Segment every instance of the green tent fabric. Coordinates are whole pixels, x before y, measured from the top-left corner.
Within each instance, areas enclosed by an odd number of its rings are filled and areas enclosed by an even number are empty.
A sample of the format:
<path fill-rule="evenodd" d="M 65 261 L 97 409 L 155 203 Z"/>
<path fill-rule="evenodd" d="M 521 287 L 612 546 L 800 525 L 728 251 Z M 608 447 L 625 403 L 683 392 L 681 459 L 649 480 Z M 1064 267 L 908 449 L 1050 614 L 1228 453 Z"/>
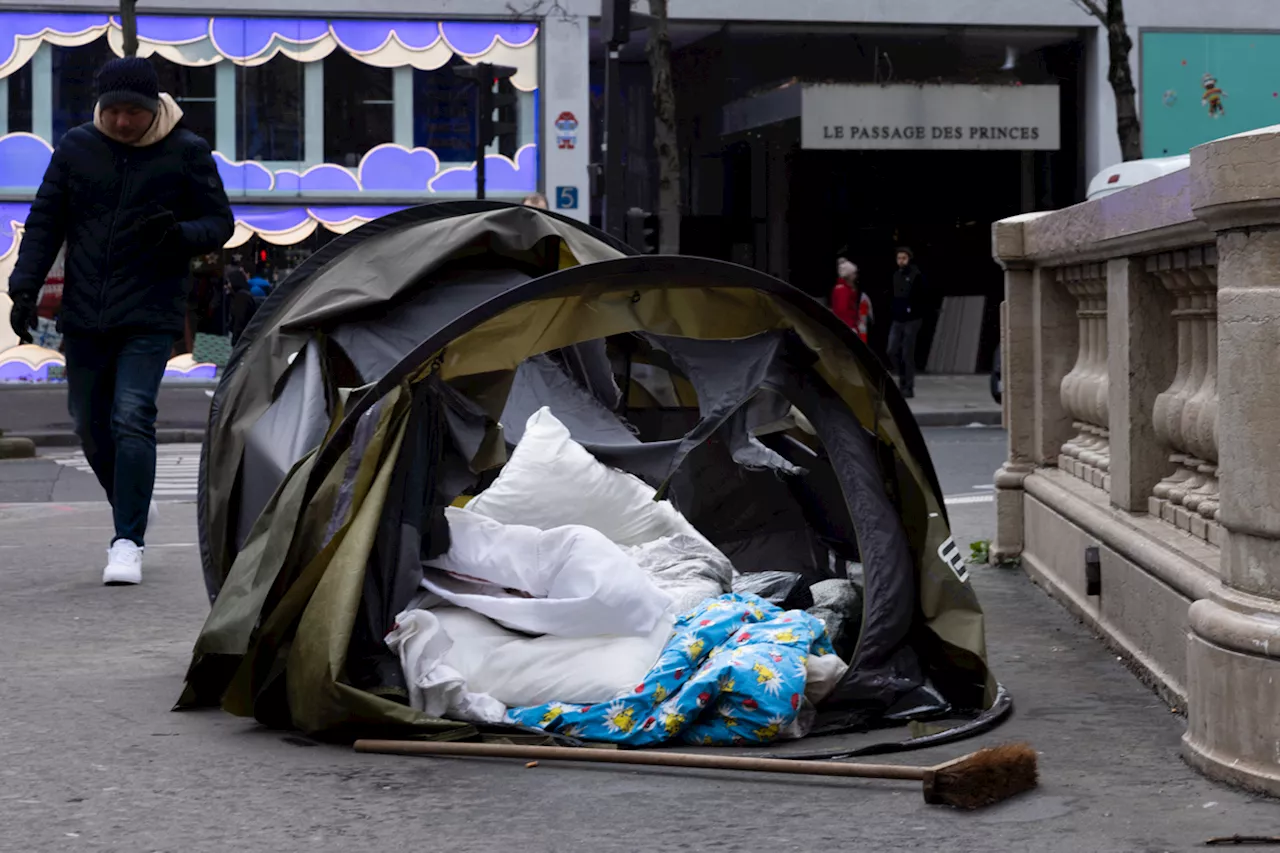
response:
<path fill-rule="evenodd" d="M 447 408 L 455 453 L 439 480 L 480 486 L 500 468 L 512 443 L 503 423 L 540 395 L 562 395 L 544 404 L 594 415 L 569 427 L 598 458 L 624 468 L 642 457 L 671 459 L 662 480 L 679 506 L 697 504 L 700 476 L 732 473 L 732 465 L 776 464 L 778 440 L 804 448 L 824 466 L 830 517 L 809 523 L 829 537 L 853 530 L 846 547 L 864 560 L 867 602 L 857 652 L 827 716 L 864 725 L 887 719 L 926 682 L 957 712 L 990 716 L 1007 711 L 1010 701 L 987 668 L 982 613 L 950 536 L 943 499 L 919 429 L 879 363 L 825 308 L 781 281 L 735 265 L 695 258 L 637 256 L 597 231 L 547 211 L 486 202 L 431 204 L 393 214 L 334 241 L 278 286 L 244 334 L 214 397 L 202 460 L 199 507 L 201 550 L 212 609 L 198 640 L 179 707 L 218 704 L 231 712 L 330 738 L 362 732 L 411 732 L 430 737 L 473 737 L 470 724 L 429 718 L 392 699 L 354 687 L 348 654 L 376 536 L 409 422 L 413 392 L 426 382 Z M 686 415 L 693 426 L 679 442 L 624 437 L 608 420 L 644 422 L 646 412 L 629 410 L 634 394 L 605 386 L 631 370 L 650 351 L 699 402 Z M 764 443 L 752 440 L 752 425 L 781 402 L 793 426 Z M 538 381 L 536 370 L 563 369 L 568 381 Z M 298 435 L 324 436 L 312 447 L 298 448 Z M 802 502 L 810 516 L 823 501 Z M 659 470 L 636 462 L 634 473 Z M 734 453 L 715 451 L 727 439 Z"/>

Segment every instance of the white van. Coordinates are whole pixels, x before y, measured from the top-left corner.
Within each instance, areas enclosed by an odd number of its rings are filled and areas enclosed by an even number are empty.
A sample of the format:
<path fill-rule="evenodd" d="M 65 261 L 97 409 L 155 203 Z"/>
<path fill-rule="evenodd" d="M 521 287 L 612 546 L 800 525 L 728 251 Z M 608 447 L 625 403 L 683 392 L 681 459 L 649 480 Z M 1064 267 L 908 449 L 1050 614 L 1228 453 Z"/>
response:
<path fill-rule="evenodd" d="M 1098 173 L 1089 183 L 1086 199 L 1090 201 L 1189 167 L 1190 163 L 1189 154 L 1168 157 L 1152 158 L 1118 163 Z"/>

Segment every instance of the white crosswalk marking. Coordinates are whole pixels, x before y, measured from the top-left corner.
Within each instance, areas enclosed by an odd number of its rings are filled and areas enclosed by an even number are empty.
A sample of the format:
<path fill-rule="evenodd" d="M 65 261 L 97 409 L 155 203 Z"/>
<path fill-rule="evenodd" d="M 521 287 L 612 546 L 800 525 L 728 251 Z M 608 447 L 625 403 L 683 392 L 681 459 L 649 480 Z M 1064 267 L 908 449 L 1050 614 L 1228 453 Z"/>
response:
<path fill-rule="evenodd" d="M 182 444 L 162 444 L 157 447 L 157 463 L 154 493 L 155 499 L 195 499 L 197 492 L 201 445 L 192 443 Z M 41 455 L 60 464 L 91 475 L 92 469 L 81 450 L 48 451 Z"/>
<path fill-rule="evenodd" d="M 995 495 L 991 493 L 985 494 L 973 494 L 946 496 L 945 501 L 947 506 L 967 505 L 971 504 L 994 503 L 995 499 Z"/>

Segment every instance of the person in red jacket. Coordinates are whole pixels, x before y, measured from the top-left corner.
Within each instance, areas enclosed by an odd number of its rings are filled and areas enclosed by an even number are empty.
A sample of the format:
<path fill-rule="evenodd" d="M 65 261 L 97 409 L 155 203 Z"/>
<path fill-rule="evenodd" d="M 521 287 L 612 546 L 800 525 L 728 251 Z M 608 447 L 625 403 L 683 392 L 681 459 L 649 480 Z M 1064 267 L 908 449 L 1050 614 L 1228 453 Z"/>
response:
<path fill-rule="evenodd" d="M 872 307 L 870 299 L 858 286 L 858 268 L 846 258 L 840 257 L 837 264 L 838 280 L 832 290 L 830 300 L 832 312 L 843 322 L 857 333 L 862 342 L 867 343 L 869 323 L 872 319 Z"/>

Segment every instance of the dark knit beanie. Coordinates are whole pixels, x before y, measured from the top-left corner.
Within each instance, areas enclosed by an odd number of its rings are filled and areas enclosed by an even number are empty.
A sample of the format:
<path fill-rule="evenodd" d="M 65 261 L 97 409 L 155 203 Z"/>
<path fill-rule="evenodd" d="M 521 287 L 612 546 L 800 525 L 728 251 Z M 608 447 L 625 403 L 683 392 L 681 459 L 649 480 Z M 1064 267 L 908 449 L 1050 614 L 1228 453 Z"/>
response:
<path fill-rule="evenodd" d="M 110 60 L 101 67 L 95 77 L 99 107 L 103 109 L 123 103 L 134 104 L 153 113 L 158 112 L 159 82 L 156 72 L 148 60 L 137 57 L 124 57 Z"/>

